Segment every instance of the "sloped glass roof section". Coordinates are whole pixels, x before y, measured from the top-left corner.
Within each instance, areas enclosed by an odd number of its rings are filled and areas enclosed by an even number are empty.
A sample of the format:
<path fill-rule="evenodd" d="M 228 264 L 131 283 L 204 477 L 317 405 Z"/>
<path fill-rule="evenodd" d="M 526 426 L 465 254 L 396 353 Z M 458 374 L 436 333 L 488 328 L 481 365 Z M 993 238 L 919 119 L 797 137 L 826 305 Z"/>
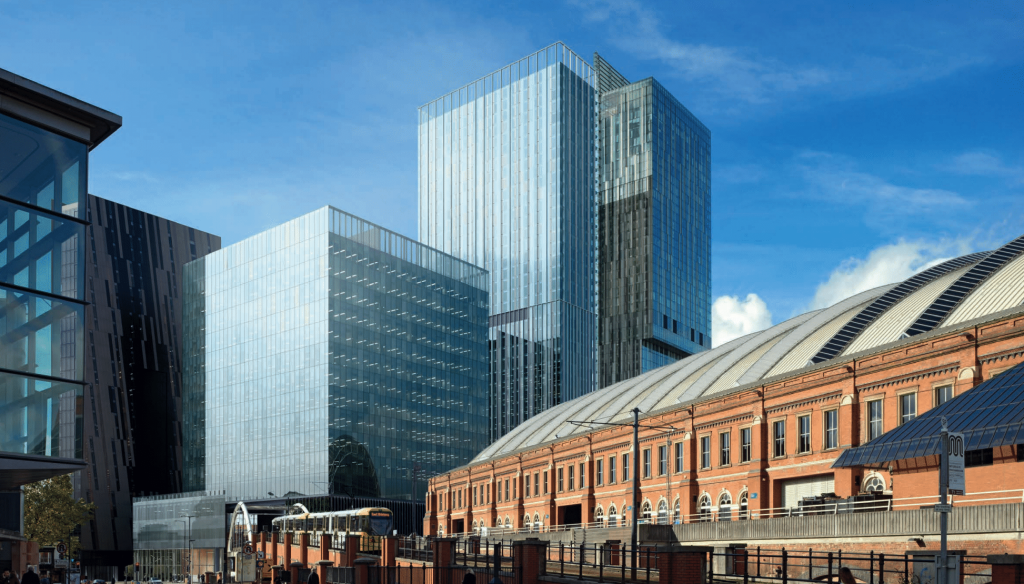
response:
<path fill-rule="evenodd" d="M 956 258 L 935 266 L 916 275 L 896 286 L 871 303 L 845 325 L 827 342 L 811 360 L 814 363 L 820 363 L 841 354 L 855 338 L 888 309 L 920 288 L 947 273 L 979 261 L 988 254 L 983 252 Z"/>
<path fill-rule="evenodd" d="M 940 454 L 941 418 L 946 417 L 949 432 L 963 432 L 967 451 L 1024 443 L 1024 363 L 995 377 L 862 446 L 845 450 L 832 466 L 836 468 L 859 466 L 882 467 L 891 462 L 919 457 Z"/>
<path fill-rule="evenodd" d="M 939 325 L 959 304 L 991 275 L 1005 265 L 1009 263 L 1024 251 L 1024 236 L 1021 236 L 991 253 L 969 270 L 955 283 L 934 301 L 914 323 L 906 331 L 906 336 L 912 336 L 930 331 Z"/>

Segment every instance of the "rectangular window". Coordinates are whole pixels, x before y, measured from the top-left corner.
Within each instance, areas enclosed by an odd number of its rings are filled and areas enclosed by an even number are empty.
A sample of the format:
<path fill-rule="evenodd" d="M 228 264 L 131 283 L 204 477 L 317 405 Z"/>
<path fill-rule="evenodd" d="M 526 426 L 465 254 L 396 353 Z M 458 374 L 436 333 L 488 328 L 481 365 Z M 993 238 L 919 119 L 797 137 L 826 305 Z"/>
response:
<path fill-rule="evenodd" d="M 477 491 L 474 487 L 473 492 L 473 504 L 475 507 L 478 503 L 477 495 Z"/>
<path fill-rule="evenodd" d="M 900 425 L 904 424 L 914 419 L 917 413 L 916 400 L 917 396 L 916 393 L 909 393 L 899 396 L 900 410 Z"/>
<path fill-rule="evenodd" d="M 543 492 L 545 495 L 549 493 L 549 480 L 548 471 L 544 471 L 543 474 Z"/>
<path fill-rule="evenodd" d="M 936 408 L 953 398 L 953 384 L 948 385 L 945 385 L 934 388 L 934 401 Z"/>
<path fill-rule="evenodd" d="M 564 468 L 558 468 L 557 473 L 557 492 L 563 492 L 564 488 L 564 482 L 563 484 L 564 474 Z"/>
<path fill-rule="evenodd" d="M 971 450 L 965 452 L 965 467 L 989 466 L 993 464 L 993 448 L 985 448 L 987 449 Z"/>
<path fill-rule="evenodd" d="M 668 474 L 668 446 L 659 446 L 659 476 L 663 476 Z"/>
<path fill-rule="evenodd" d="M 517 492 L 518 478 L 514 479 L 512 479 L 512 500 L 516 500 L 518 498 L 517 496 Z"/>
<path fill-rule="evenodd" d="M 731 464 L 731 432 L 723 432 L 719 434 L 720 438 L 720 466 L 726 466 Z"/>
<path fill-rule="evenodd" d="M 672 331 L 675 334 L 679 333 L 678 332 L 678 324 L 677 320 L 673 319 L 672 324 L 673 322 Z"/>
<path fill-rule="evenodd" d="M 704 345 L 704 335 L 705 334 L 701 333 L 699 335 L 699 345 L 702 346 Z"/>
<path fill-rule="evenodd" d="M 829 410 L 824 413 L 824 449 L 833 449 L 838 447 L 838 410 Z"/>
<path fill-rule="evenodd" d="M 597 487 L 603 485 L 603 459 L 597 459 L 596 462 L 596 474 L 595 478 Z"/>
<path fill-rule="evenodd" d="M 809 453 L 811 450 L 811 419 L 809 415 L 798 416 L 798 453 Z"/>
<path fill-rule="evenodd" d="M 629 473 L 630 469 L 629 462 L 629 454 L 623 454 L 622 457 L 622 477 L 623 481 L 629 480 Z"/>
<path fill-rule="evenodd" d="M 579 485 L 580 489 L 585 488 L 585 468 L 584 463 L 579 463 Z"/>
<path fill-rule="evenodd" d="M 744 428 L 740 430 L 741 448 L 741 458 L 740 462 L 743 463 L 750 462 L 751 458 L 751 428 Z"/>
<path fill-rule="evenodd" d="M 786 455 L 785 436 L 785 421 L 779 421 L 773 422 L 773 457 L 782 457 Z"/>
<path fill-rule="evenodd" d="M 868 402 L 868 441 L 872 440 L 882 435 L 883 431 L 882 406 L 882 400 L 875 400 Z"/>
<path fill-rule="evenodd" d="M 616 483 L 616 464 L 617 460 L 615 456 L 611 456 L 608 458 L 609 470 L 609 477 L 608 479 L 610 485 Z"/>
<path fill-rule="evenodd" d="M 570 491 L 575 490 L 574 469 L 574 465 L 568 465 L 568 487 Z"/>
<path fill-rule="evenodd" d="M 669 320 L 667 315 L 663 315 L 663 328 L 668 329 L 668 320 Z"/>
<path fill-rule="evenodd" d="M 643 477 L 648 479 L 651 475 L 651 449 L 643 449 Z"/>
<path fill-rule="evenodd" d="M 506 501 L 510 500 L 509 497 L 509 481 L 507 478 L 504 483 L 504 496 Z"/>
<path fill-rule="evenodd" d="M 711 460 L 710 443 L 710 436 L 704 436 L 700 438 L 701 456 L 701 468 L 706 469 L 711 467 L 710 460 Z"/>
<path fill-rule="evenodd" d="M 534 473 L 534 497 L 539 496 L 540 492 L 540 486 L 539 473 Z"/>
<path fill-rule="evenodd" d="M 675 444 L 675 472 L 679 473 L 683 471 L 684 458 L 683 457 L 683 445 L 682 441 Z"/>

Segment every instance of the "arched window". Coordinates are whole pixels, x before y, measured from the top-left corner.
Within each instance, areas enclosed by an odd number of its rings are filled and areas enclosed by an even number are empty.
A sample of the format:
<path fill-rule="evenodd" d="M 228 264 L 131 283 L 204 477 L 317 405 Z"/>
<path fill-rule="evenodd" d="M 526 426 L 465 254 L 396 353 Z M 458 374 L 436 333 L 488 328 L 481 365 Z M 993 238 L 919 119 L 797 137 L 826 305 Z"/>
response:
<path fill-rule="evenodd" d="M 543 523 L 542 525 L 541 519 L 538 513 L 535 513 L 533 520 L 534 527 L 535 527 L 538 532 L 542 531 Z"/>
<path fill-rule="evenodd" d="M 675 522 L 682 523 L 683 519 L 681 515 L 680 499 L 677 497 L 674 503 L 674 508 L 673 517 Z"/>
<path fill-rule="evenodd" d="M 477 521 L 473 521 L 473 525 L 472 523 L 474 533 L 478 533 L 479 529 L 479 527 Z"/>
<path fill-rule="evenodd" d="M 748 519 L 748 494 L 745 490 L 740 496 L 739 504 L 738 519 L 740 520 L 744 520 Z"/>
<path fill-rule="evenodd" d="M 603 525 L 604 521 L 604 511 L 602 507 L 598 506 L 594 511 L 594 522 Z"/>
<path fill-rule="evenodd" d="M 668 504 L 666 500 L 662 499 L 659 503 L 658 508 L 658 512 L 657 523 L 660 525 L 667 525 L 670 523 L 669 519 L 669 515 Z"/>
<path fill-rule="evenodd" d="M 649 500 L 643 503 L 641 511 L 641 519 L 647 522 L 651 522 L 653 512 L 651 504 Z"/>
<path fill-rule="evenodd" d="M 727 492 L 723 492 L 719 497 L 719 506 L 718 521 L 732 521 L 732 500 L 731 495 Z"/>
<path fill-rule="evenodd" d="M 712 517 L 711 507 L 712 507 L 710 496 L 706 493 L 701 495 L 698 503 L 699 517 L 699 521 L 711 521 Z"/>
<path fill-rule="evenodd" d="M 533 530 L 533 526 L 531 522 L 530 514 L 524 514 L 523 520 L 522 527 L 528 529 L 531 533 Z"/>
<path fill-rule="evenodd" d="M 612 504 L 609 509 L 608 514 L 608 527 L 616 527 L 618 524 L 618 517 L 617 510 L 614 504 Z"/>
<path fill-rule="evenodd" d="M 510 517 L 506 516 L 504 526 L 507 530 L 512 528 L 512 523 Z"/>
<path fill-rule="evenodd" d="M 881 493 L 885 491 L 886 487 L 885 482 L 881 475 L 872 472 L 864 481 L 862 485 L 862 492 L 867 493 Z"/>

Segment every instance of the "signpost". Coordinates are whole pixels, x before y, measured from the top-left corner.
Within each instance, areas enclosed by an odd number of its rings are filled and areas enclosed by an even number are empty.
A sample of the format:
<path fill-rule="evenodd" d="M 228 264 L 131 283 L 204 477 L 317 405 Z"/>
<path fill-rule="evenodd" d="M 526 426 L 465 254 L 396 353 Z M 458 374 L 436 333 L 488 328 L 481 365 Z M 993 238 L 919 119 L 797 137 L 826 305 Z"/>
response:
<path fill-rule="evenodd" d="M 946 418 L 942 417 L 939 484 L 939 504 L 934 507 L 940 516 L 940 552 L 937 564 L 938 584 L 955 584 L 959 580 L 950 577 L 958 574 L 958 561 L 951 562 L 947 552 L 948 516 L 952 509 L 947 498 L 948 494 L 964 494 L 965 490 L 964 465 L 964 438 L 962 433 L 949 432 Z"/>

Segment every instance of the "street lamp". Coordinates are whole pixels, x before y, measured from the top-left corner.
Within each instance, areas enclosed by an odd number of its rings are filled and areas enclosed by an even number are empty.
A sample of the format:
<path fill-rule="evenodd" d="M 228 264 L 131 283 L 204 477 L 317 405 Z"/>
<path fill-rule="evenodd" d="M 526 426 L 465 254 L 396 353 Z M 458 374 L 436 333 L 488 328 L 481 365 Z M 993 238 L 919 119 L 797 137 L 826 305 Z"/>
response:
<path fill-rule="evenodd" d="M 635 407 L 632 411 L 634 420 L 631 424 L 625 423 L 596 422 L 588 421 L 577 421 L 569 420 L 568 423 L 579 425 L 593 425 L 597 424 L 607 426 L 633 426 L 632 500 L 633 520 L 631 531 L 632 561 L 631 577 L 635 580 L 636 576 L 638 533 L 638 516 L 640 504 L 639 497 L 640 486 L 639 447 L 639 417 L 640 409 Z M 643 428 L 678 430 L 670 425 L 644 425 Z"/>
<path fill-rule="evenodd" d="M 186 581 L 191 584 L 191 575 L 192 553 L 191 545 L 193 541 L 191 537 L 191 519 L 198 516 L 184 514 L 180 514 L 179 517 L 188 517 L 188 542 L 187 548 L 188 556 L 186 562 L 186 569 L 185 571 Z"/>
<path fill-rule="evenodd" d="M 183 546 L 182 551 L 184 560 L 184 555 L 188 548 L 188 542 L 187 544 L 189 538 L 185 530 L 183 528 Z M 183 573 L 187 574 L 189 570 L 188 569 L 189 567 L 188 560 L 183 561 Z M 184 525 L 188 522 L 180 519 L 175 521 Z"/>

